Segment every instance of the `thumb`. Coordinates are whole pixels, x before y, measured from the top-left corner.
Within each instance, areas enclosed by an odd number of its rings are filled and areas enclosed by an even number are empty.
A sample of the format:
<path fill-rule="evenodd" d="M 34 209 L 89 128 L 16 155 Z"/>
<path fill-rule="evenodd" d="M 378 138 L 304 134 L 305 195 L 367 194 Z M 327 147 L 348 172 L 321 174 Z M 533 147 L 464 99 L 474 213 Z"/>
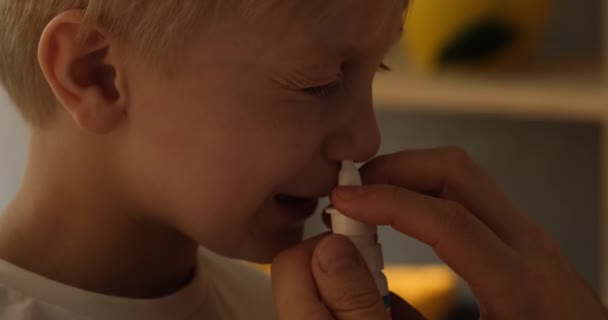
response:
<path fill-rule="evenodd" d="M 353 243 L 346 237 L 338 235 L 332 235 L 323 239 L 315 249 L 313 254 L 312 271 L 321 297 L 336 319 L 341 320 L 356 320 L 360 319 L 373 320 L 383 320 L 390 319 L 390 315 L 385 308 L 382 299 L 371 274 Z"/>

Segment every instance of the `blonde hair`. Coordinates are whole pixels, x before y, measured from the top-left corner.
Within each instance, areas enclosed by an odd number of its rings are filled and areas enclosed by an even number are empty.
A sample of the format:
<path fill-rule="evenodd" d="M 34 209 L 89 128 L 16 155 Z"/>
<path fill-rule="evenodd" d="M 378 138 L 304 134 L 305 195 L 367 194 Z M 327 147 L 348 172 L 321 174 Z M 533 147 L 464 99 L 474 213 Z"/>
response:
<path fill-rule="evenodd" d="M 86 15 L 84 20 L 98 25 L 120 42 L 133 47 L 136 53 L 146 52 L 147 58 L 158 58 L 181 41 L 186 41 L 188 35 L 196 33 L 196 28 L 213 17 L 213 13 L 219 10 L 220 3 L 229 4 L 236 0 L 164 0 L 160 1 L 126 0 L 0 0 L 0 83 L 4 85 L 6 91 L 28 123 L 35 126 L 41 124 L 52 115 L 58 103 L 39 66 L 37 56 L 39 40 L 46 25 L 59 13 L 72 9 L 82 9 Z"/>
<path fill-rule="evenodd" d="M 80 9 L 84 11 L 86 22 L 100 27 L 122 45 L 128 46 L 133 57 L 145 62 L 155 62 L 177 51 L 176 47 L 187 43 L 204 25 L 213 23 L 215 18 L 225 18 L 219 14 L 229 12 L 251 21 L 258 19 L 260 15 L 278 5 L 297 6 L 301 14 L 315 16 L 319 19 L 324 19 L 322 12 L 335 6 L 340 1 L 314 0 L 299 1 L 283 0 L 0 0 L 0 81 L 26 121 L 33 126 L 41 125 L 51 116 L 59 105 L 40 68 L 37 55 L 39 40 L 46 25 L 59 13 L 72 9 Z M 387 2 L 402 10 L 409 0 L 394 0 Z"/>

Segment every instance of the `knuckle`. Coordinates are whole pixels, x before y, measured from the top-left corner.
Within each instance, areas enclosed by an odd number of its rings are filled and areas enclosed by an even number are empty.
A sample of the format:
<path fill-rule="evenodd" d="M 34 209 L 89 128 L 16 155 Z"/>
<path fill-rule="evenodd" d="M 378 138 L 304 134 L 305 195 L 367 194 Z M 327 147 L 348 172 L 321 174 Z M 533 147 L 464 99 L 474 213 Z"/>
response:
<path fill-rule="evenodd" d="M 335 312 L 344 313 L 372 314 L 383 304 L 378 293 L 372 290 L 361 289 L 351 289 L 349 290 L 345 290 L 338 293 L 334 298 L 333 308 Z"/>
<path fill-rule="evenodd" d="M 445 200 L 443 203 L 448 214 L 454 218 L 461 217 L 469 212 L 468 211 L 461 203 L 455 201 L 449 200 Z"/>
<path fill-rule="evenodd" d="M 292 320 L 307 320 L 311 319 L 326 320 L 334 320 L 332 316 L 328 314 L 327 310 L 319 308 L 311 308 L 313 309 L 306 310 L 306 314 L 296 314 L 298 315 L 289 314 L 289 317 L 286 316 L 282 318 L 280 316 L 279 319 Z M 296 319 L 293 319 L 295 315 Z"/>
<path fill-rule="evenodd" d="M 438 151 L 445 159 L 455 163 L 468 163 L 473 162 L 467 151 L 460 147 L 456 146 L 447 146 L 438 149 Z"/>
<path fill-rule="evenodd" d="M 540 318 L 541 314 L 551 299 L 552 291 L 552 281 L 547 273 L 543 270 L 532 266 L 528 266 L 523 277 L 524 288 L 523 292 L 520 296 L 522 302 L 521 305 L 524 309 L 525 313 L 531 315 L 535 315 L 535 318 Z M 533 301 L 535 303 L 529 303 Z"/>
<path fill-rule="evenodd" d="M 526 280 L 529 286 L 530 291 L 533 295 L 538 296 L 543 293 L 547 294 L 547 289 L 549 288 L 550 282 L 546 273 L 535 268 L 529 268 L 527 273 Z"/>
<path fill-rule="evenodd" d="M 501 281 L 498 287 L 496 287 L 494 293 L 490 295 L 486 294 L 483 298 L 486 300 L 493 299 L 492 296 L 507 296 L 512 297 L 510 303 L 511 310 L 509 311 L 514 318 L 545 319 L 541 315 L 545 305 L 544 301 L 550 292 L 550 280 L 546 273 L 540 268 L 536 268 L 531 264 L 524 260 L 519 260 L 518 263 L 514 264 L 510 271 L 510 276 Z M 489 319 L 492 315 L 496 315 L 498 310 L 485 310 Z M 513 295 L 514 291 L 518 294 Z"/>
<path fill-rule="evenodd" d="M 288 268 L 292 264 L 301 260 L 303 254 L 302 250 L 297 250 L 299 248 L 295 247 L 290 249 L 285 250 L 278 254 L 273 260 L 271 266 L 271 274 L 275 274 L 278 271 Z"/>
<path fill-rule="evenodd" d="M 388 191 L 389 201 L 392 203 L 397 203 L 402 200 L 400 199 L 403 197 L 402 190 L 400 187 L 392 185 L 388 186 L 389 190 Z"/>
<path fill-rule="evenodd" d="M 271 271 L 275 271 L 276 269 L 280 269 L 281 266 L 289 260 L 290 255 L 292 255 L 292 254 L 289 250 L 285 250 L 277 255 L 278 256 L 275 256 L 271 264 Z"/>
<path fill-rule="evenodd" d="M 551 257 L 561 257 L 561 251 L 558 245 L 552 238 L 545 229 L 539 226 L 533 226 L 534 231 L 532 233 L 535 241 L 539 244 L 542 251 L 547 254 Z"/>
<path fill-rule="evenodd" d="M 478 233 L 480 226 L 480 222 L 460 203 L 453 201 L 445 200 L 438 204 L 441 208 L 437 211 L 441 214 L 437 214 L 432 227 L 440 234 L 444 236 L 437 239 L 435 243 L 432 245 L 434 248 L 442 242 L 441 240 L 448 239 L 452 237 L 456 237 L 463 233 L 470 234 L 474 234 Z"/>
<path fill-rule="evenodd" d="M 439 215 L 440 219 L 438 222 L 442 225 L 443 228 L 462 228 L 469 222 L 467 217 L 470 215 L 465 207 L 461 204 L 457 202 L 449 200 L 445 200 L 438 204 L 444 208 L 440 208 L 441 215 Z"/>
<path fill-rule="evenodd" d="M 447 146 L 437 150 L 440 156 L 446 163 L 446 165 L 453 167 L 457 170 L 467 172 L 469 173 L 476 172 L 477 166 L 475 162 L 469 154 L 469 153 L 462 148 L 457 146 Z"/>

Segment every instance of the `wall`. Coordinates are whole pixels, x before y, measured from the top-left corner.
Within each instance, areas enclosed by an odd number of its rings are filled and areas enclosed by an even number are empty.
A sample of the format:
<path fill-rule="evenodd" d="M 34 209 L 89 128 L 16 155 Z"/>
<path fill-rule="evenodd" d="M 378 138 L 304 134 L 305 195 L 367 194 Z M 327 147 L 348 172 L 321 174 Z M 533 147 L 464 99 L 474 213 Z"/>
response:
<path fill-rule="evenodd" d="M 549 28 L 546 39 L 546 44 L 544 50 L 548 55 L 555 54 L 561 55 L 566 54 L 582 55 L 584 58 L 590 54 L 599 53 L 602 48 L 602 0 L 587 0 L 583 1 L 563 0 L 556 0 L 554 12 Z"/>
<path fill-rule="evenodd" d="M 20 118 L 10 104 L 4 91 L 0 87 L 0 208 L 4 208 L 14 193 L 22 176 L 25 165 L 27 133 Z"/>

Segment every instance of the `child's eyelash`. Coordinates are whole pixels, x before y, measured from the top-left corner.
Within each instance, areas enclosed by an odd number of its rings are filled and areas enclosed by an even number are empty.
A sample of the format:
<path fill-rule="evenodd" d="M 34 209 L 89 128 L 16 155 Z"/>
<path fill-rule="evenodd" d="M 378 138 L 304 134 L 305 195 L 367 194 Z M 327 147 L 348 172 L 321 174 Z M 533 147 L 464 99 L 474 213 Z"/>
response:
<path fill-rule="evenodd" d="M 390 72 L 392 71 L 392 67 L 391 69 L 385 62 L 383 62 L 379 65 L 378 70 L 380 72 Z"/>
<path fill-rule="evenodd" d="M 343 84 L 343 80 L 341 79 L 325 85 L 307 88 L 303 89 L 302 92 L 312 96 L 319 97 L 323 98 L 331 95 L 338 91 L 342 86 Z"/>
<path fill-rule="evenodd" d="M 302 89 L 302 92 L 312 96 L 324 98 L 333 94 L 342 88 L 344 82 L 342 78 L 335 81 L 324 85 Z M 378 67 L 378 72 L 391 72 L 392 70 L 386 63 L 382 62 Z"/>

